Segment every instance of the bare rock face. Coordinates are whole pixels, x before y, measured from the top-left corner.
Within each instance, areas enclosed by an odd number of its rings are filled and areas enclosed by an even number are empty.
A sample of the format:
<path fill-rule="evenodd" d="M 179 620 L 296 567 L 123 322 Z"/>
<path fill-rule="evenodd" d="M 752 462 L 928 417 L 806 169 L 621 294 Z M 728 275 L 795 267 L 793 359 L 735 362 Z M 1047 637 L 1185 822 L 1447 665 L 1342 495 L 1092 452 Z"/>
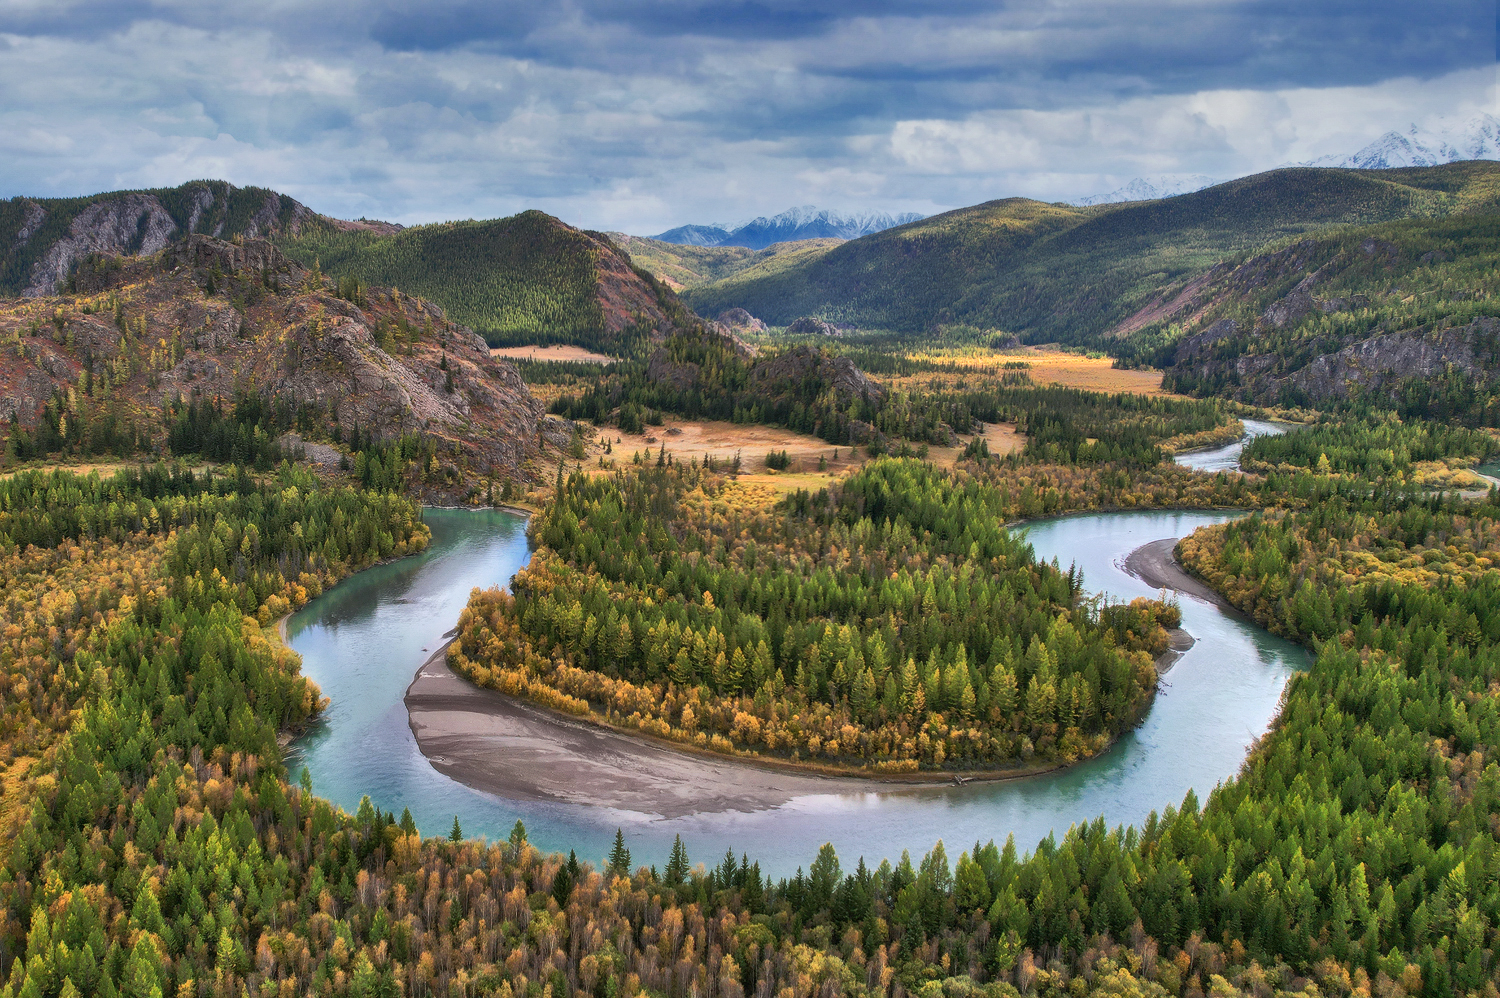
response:
<path fill-rule="evenodd" d="M 803 382 L 809 376 L 819 378 L 833 388 L 840 400 L 846 402 L 864 395 L 874 400 L 884 398 L 885 389 L 862 371 L 848 357 L 830 357 L 818 350 L 801 346 L 755 365 L 751 372 L 752 382 L 763 389 L 774 393 L 781 386 Z"/>
<path fill-rule="evenodd" d="M 808 334 L 828 336 L 838 336 L 842 333 L 837 327 L 823 320 L 812 317 L 804 316 L 796 320 L 787 327 L 787 332 L 797 334 Z"/>
<path fill-rule="evenodd" d="M 1271 305 L 1262 316 L 1262 324 L 1280 330 L 1295 323 L 1316 311 L 1316 306 L 1311 295 L 1305 291 L 1294 291 Z"/>
<path fill-rule="evenodd" d="M 127 194 L 118 198 L 90 205 L 73 220 L 66 236 L 56 241 L 33 267 L 28 284 L 22 293 L 29 297 L 39 297 L 51 294 L 58 283 L 64 279 L 79 260 L 92 253 L 154 253 L 165 247 L 176 228 L 175 222 L 153 195 Z"/>
<path fill-rule="evenodd" d="M 765 332 L 768 328 L 765 322 L 754 316 L 743 308 L 736 307 L 723 311 L 717 318 L 717 322 L 733 331 Z"/>
<path fill-rule="evenodd" d="M 1176 357 L 1179 364 L 1188 364 L 1207 354 L 1210 347 L 1235 335 L 1238 331 L 1238 327 L 1234 319 L 1224 319 L 1211 325 L 1203 331 L 1184 338 L 1178 344 Z"/>
<path fill-rule="evenodd" d="M 274 404 L 314 414 L 316 423 L 386 440 L 411 432 L 436 440 L 452 475 L 424 476 L 423 496 L 442 501 L 462 501 L 477 475 L 528 481 L 535 477 L 544 410 L 511 364 L 491 357 L 483 338 L 449 320 L 435 304 L 387 289 L 367 289 L 357 304 L 335 296 L 327 283 L 286 258 L 265 239 L 231 243 L 195 233 L 153 259 L 89 256 L 76 275 L 78 295 L 0 302 L 0 339 L 16 345 L 0 353 L 0 416 L 32 428 L 55 393 L 77 392 L 85 374 L 141 413 L 157 413 L 178 400 L 213 399 L 230 402 L 243 392 L 257 393 Z M 145 424 L 155 433 L 162 420 L 151 414 Z"/>
<path fill-rule="evenodd" d="M 1356 343 L 1334 353 L 1320 356 L 1285 379 L 1285 383 L 1316 400 L 1341 399 L 1371 391 L 1380 392 L 1410 378 L 1430 378 L 1454 371 L 1473 377 L 1491 377 L 1497 373 L 1492 365 L 1487 367 L 1482 357 L 1490 355 L 1500 327 L 1500 321 L 1484 316 L 1465 326 L 1429 333 L 1416 330 L 1378 336 Z"/>

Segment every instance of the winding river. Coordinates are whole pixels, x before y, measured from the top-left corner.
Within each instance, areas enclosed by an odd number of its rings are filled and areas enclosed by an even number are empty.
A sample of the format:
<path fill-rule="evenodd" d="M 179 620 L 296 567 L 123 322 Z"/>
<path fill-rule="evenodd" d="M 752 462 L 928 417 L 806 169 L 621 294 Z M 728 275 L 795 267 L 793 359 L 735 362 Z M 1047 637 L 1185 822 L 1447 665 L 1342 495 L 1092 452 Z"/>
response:
<path fill-rule="evenodd" d="M 505 582 L 528 559 L 523 519 L 506 513 L 427 509 L 434 542 L 423 554 L 361 573 L 311 602 L 288 621 L 289 642 L 332 703 L 325 716 L 289 753 L 292 773 L 307 765 L 317 793 L 352 811 L 365 793 L 386 811 L 409 808 L 425 834 L 446 834 L 456 814 L 466 834 L 502 838 L 519 817 L 541 849 L 576 849 L 581 859 L 599 860 L 607 851 L 617 826 L 623 828 L 636 862 L 664 862 L 674 836 L 681 833 L 693 859 L 712 863 L 727 850 L 745 851 L 778 877 L 810 863 L 821 843 L 832 842 L 849 867 L 861 855 L 873 864 L 909 849 L 915 858 L 943 838 L 954 855 L 976 842 L 1015 836 L 1018 847 L 1028 851 L 1047 835 L 1102 815 L 1108 824 L 1136 823 L 1195 789 L 1200 798 L 1239 769 L 1250 743 L 1267 729 L 1291 672 L 1306 665 L 1306 653 L 1208 602 L 1183 596 L 1183 626 L 1198 642 L 1174 665 L 1145 721 L 1102 756 L 1061 772 L 1000 783 L 894 789 L 886 785 L 796 796 L 773 808 L 692 813 L 673 818 L 582 803 L 507 799 L 473 790 L 437 771 L 419 751 L 402 697 L 415 671 L 453 625 L 472 587 Z M 1158 592 L 1122 570 L 1126 554 L 1153 540 L 1179 536 L 1236 514 L 1208 512 L 1126 512 L 1072 516 L 1029 524 L 1025 530 L 1039 558 L 1081 567 L 1087 587 L 1120 600 Z"/>
<path fill-rule="evenodd" d="M 1245 444 L 1255 437 L 1265 435 L 1278 435 L 1286 432 L 1286 427 L 1278 424 L 1259 420 L 1243 419 L 1245 434 L 1239 441 L 1223 446 L 1185 452 L 1174 456 L 1176 464 L 1211 473 L 1239 470 L 1239 459 Z"/>

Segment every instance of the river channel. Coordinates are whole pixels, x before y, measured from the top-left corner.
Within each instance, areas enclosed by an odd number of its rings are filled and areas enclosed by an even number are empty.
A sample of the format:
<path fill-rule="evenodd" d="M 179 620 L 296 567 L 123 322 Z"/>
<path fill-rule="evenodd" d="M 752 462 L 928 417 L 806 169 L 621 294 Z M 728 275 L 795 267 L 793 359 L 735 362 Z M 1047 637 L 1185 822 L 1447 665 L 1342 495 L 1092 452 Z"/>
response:
<path fill-rule="evenodd" d="M 1218 447 L 1190 451 L 1176 455 L 1174 459 L 1177 464 L 1211 473 L 1222 471 L 1238 471 L 1240 456 L 1246 443 L 1255 437 L 1265 435 L 1278 435 L 1287 431 L 1285 426 L 1260 420 L 1243 419 L 1245 435 L 1234 443 Z"/>
<path fill-rule="evenodd" d="M 873 865 L 909 849 L 915 859 L 943 838 L 952 856 L 978 842 L 1014 835 L 1018 848 L 1028 852 L 1047 835 L 1102 815 L 1108 824 L 1137 823 L 1194 789 L 1200 798 L 1237 772 L 1252 741 L 1267 730 L 1288 677 L 1308 663 L 1304 651 L 1205 601 L 1182 597 L 1183 626 L 1198 642 L 1174 665 L 1145 721 L 1100 757 L 1060 772 L 1000 783 L 903 789 L 873 783 L 869 791 L 810 794 L 766 810 L 690 814 L 674 819 L 583 804 L 509 800 L 480 792 L 439 773 L 418 750 L 402 697 L 416 670 L 456 621 L 472 587 L 506 583 L 528 558 L 523 519 L 508 513 L 429 509 L 424 512 L 434 540 L 423 554 L 358 574 L 311 602 L 288 621 L 288 641 L 303 657 L 303 669 L 332 701 L 322 720 L 290 749 L 288 763 L 294 775 L 307 765 L 317 793 L 352 812 L 366 793 L 384 810 L 410 809 L 423 833 L 444 834 L 457 814 L 466 835 L 503 838 L 518 818 L 525 822 L 531 841 L 543 849 L 575 849 L 581 859 L 599 861 L 620 826 L 637 862 L 663 863 L 675 835 L 681 834 L 694 861 L 715 862 L 728 848 L 758 858 L 764 870 L 780 877 L 810 863 L 821 843 L 832 842 L 849 868 L 860 855 Z M 1039 558 L 1082 568 L 1086 588 L 1122 600 L 1157 592 L 1122 569 L 1125 556 L 1146 542 L 1185 534 L 1236 514 L 1209 512 L 1126 512 L 1069 516 L 1023 527 Z"/>

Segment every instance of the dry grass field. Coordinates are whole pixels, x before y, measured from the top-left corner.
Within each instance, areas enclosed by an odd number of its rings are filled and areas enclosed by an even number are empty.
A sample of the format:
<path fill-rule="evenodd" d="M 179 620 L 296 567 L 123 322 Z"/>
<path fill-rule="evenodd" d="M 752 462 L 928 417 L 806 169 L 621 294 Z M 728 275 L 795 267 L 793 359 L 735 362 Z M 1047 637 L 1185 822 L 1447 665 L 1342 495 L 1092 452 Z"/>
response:
<path fill-rule="evenodd" d="M 1006 363 L 1024 363 L 1033 381 L 1039 385 L 1054 384 L 1093 391 L 1112 392 L 1129 392 L 1147 395 L 1162 395 L 1162 372 L 1154 370 L 1120 370 L 1112 367 L 1113 361 L 1107 357 L 1094 358 L 1045 346 L 998 351 L 913 353 L 914 359 L 950 364 L 971 370 L 977 375 L 1003 374 Z M 925 385 L 936 379 L 946 384 L 966 377 L 956 372 L 922 373 L 910 378 L 888 379 L 895 385 Z"/>
<path fill-rule="evenodd" d="M 781 428 L 723 422 L 668 419 L 661 427 L 647 427 L 643 434 L 628 434 L 608 426 L 599 431 L 590 447 L 591 460 L 597 461 L 607 440 L 613 451 L 604 459 L 617 465 L 627 464 L 635 453 L 642 453 L 654 461 L 663 446 L 677 461 L 709 458 L 729 462 L 739 452 L 742 463 L 741 483 L 762 488 L 762 494 L 775 497 L 799 489 L 817 490 L 868 460 L 867 451 L 846 446 L 835 447 L 820 439 Z M 982 436 L 987 440 L 992 454 L 1005 454 L 1024 446 L 1024 438 L 1007 424 L 986 424 Z M 965 435 L 957 447 L 929 447 L 928 459 L 940 467 L 952 467 L 973 436 Z M 778 471 L 765 467 L 768 452 L 785 450 L 792 463 L 787 469 Z"/>
<path fill-rule="evenodd" d="M 556 361 L 589 362 L 607 364 L 618 362 L 616 358 L 590 351 L 582 347 L 570 345 L 551 345 L 547 346 L 522 346 L 490 349 L 491 357 L 511 359 L 527 359 L 535 361 Z"/>

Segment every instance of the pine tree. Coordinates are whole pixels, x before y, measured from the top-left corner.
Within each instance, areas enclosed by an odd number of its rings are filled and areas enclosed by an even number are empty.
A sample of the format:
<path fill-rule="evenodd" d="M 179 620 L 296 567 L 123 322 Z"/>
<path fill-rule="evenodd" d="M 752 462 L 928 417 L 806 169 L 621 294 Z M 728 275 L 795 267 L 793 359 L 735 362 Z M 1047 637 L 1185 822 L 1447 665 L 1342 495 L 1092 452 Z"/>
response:
<path fill-rule="evenodd" d="M 450 842 L 459 842 L 463 840 L 463 835 L 458 816 L 455 814 L 452 828 L 449 835 Z"/>
<path fill-rule="evenodd" d="M 418 831 L 413 818 L 408 808 L 403 808 L 403 812 L 400 821 L 400 826 L 404 834 L 409 835 L 415 835 Z"/>
<path fill-rule="evenodd" d="M 680 834 L 675 837 L 673 846 L 664 873 L 664 882 L 670 886 L 678 886 L 684 883 L 690 870 L 689 859 Z"/>
<path fill-rule="evenodd" d="M 631 866 L 631 854 L 624 841 L 622 829 L 617 828 L 614 844 L 608 860 L 610 870 L 618 876 L 628 876 Z"/>

